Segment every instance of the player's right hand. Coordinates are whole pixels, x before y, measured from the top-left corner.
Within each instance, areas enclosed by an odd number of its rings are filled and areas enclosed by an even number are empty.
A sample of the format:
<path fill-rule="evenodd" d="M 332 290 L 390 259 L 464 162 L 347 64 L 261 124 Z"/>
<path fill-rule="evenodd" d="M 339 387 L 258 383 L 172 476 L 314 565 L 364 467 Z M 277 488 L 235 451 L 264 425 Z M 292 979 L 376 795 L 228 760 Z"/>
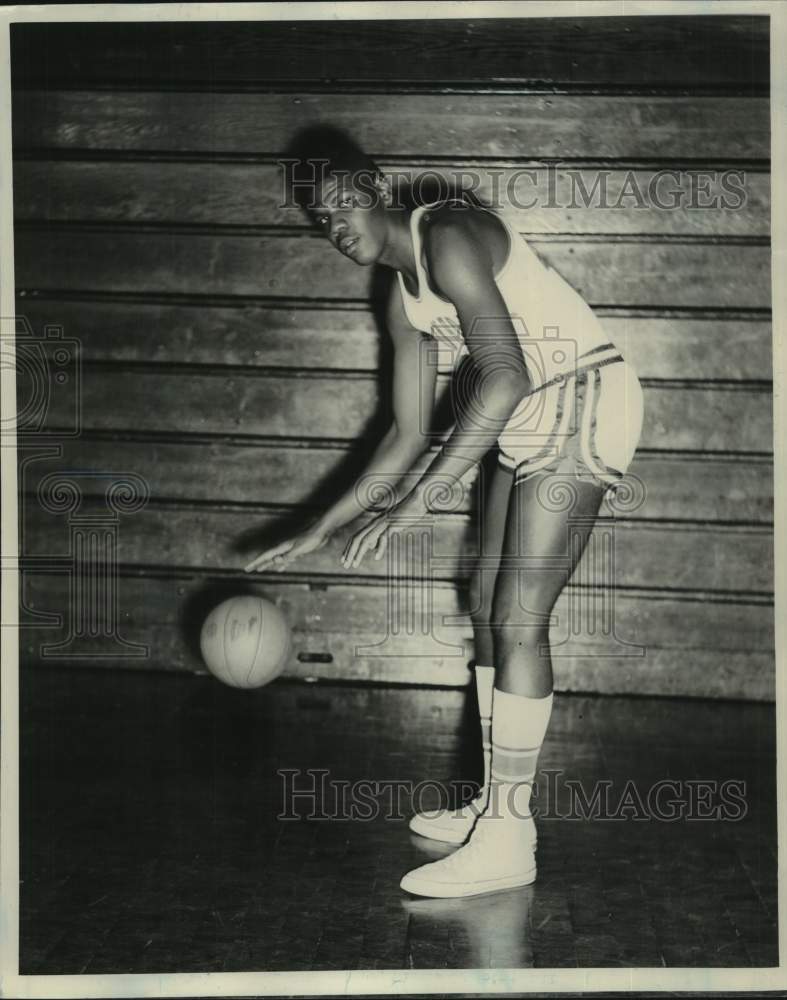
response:
<path fill-rule="evenodd" d="M 261 571 L 274 568 L 278 571 L 285 569 L 292 561 L 300 556 L 322 548 L 330 538 L 330 533 L 325 530 L 312 525 L 292 538 L 269 549 L 259 555 L 244 567 L 244 572 Z"/>

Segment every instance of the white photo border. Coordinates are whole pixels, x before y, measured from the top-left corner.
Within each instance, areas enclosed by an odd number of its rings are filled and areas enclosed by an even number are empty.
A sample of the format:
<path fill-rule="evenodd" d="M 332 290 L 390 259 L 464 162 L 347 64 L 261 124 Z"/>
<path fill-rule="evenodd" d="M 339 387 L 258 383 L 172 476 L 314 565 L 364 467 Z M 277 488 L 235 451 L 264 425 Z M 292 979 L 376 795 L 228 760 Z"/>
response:
<path fill-rule="evenodd" d="M 787 989 L 787 970 L 783 961 L 787 910 L 784 874 L 779 878 L 778 917 L 781 965 L 774 968 L 616 968 L 459 970 L 366 970 L 348 971 L 82 975 L 19 975 L 19 825 L 18 796 L 19 694 L 17 486 L 16 446 L 0 447 L 2 496 L 2 641 L 0 761 L 0 996 L 23 998 L 197 997 L 465 993 L 669 992 L 778 991 Z M 283 3 L 52 4 L 0 7 L 0 246 L 0 313 L 3 338 L 13 337 L 15 308 L 14 287 L 10 43 L 11 23 L 102 21 L 214 21 L 347 19 L 512 18 L 672 15 L 765 15 L 771 18 L 772 251 L 774 419 L 774 503 L 777 775 L 779 855 L 786 858 L 784 777 L 787 752 L 784 713 L 785 624 L 784 617 L 787 574 L 785 567 L 785 434 L 787 414 L 784 397 L 787 248 L 787 130 L 787 7 L 778 0 L 648 0 L 556 2 L 498 2 L 491 0 L 451 3 L 393 2 L 385 3 Z M 0 418 L 7 427 L 16 414 L 15 365 L 11 355 L 0 370 Z"/>

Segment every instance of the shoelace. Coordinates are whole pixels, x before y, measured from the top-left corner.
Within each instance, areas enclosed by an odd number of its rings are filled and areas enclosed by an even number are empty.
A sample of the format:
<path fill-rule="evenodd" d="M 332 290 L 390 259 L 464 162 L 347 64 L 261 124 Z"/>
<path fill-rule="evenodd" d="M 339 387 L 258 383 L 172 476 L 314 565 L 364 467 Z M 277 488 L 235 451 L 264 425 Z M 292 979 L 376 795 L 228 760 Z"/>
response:
<path fill-rule="evenodd" d="M 450 815 L 458 815 L 463 817 L 480 816 L 486 808 L 487 804 L 485 793 L 482 790 L 478 795 L 465 805 L 456 809 L 448 810 Z"/>
<path fill-rule="evenodd" d="M 452 854 L 441 860 L 441 867 L 445 870 L 452 871 L 459 863 L 463 864 L 477 855 L 480 849 L 488 844 L 488 837 L 485 833 L 486 827 L 479 828 L 478 823 L 467 843 L 458 849 Z"/>
<path fill-rule="evenodd" d="M 435 815 L 444 814 L 450 817 L 462 817 L 466 818 L 479 816 L 485 811 L 487 804 L 484 790 L 482 790 L 468 803 L 460 807 L 448 807 L 427 811 Z"/>
<path fill-rule="evenodd" d="M 481 850 L 487 850 L 491 847 L 498 857 L 502 848 L 509 846 L 506 842 L 507 838 L 495 841 L 491 823 L 500 821 L 489 817 L 485 823 L 482 816 L 477 823 L 467 843 L 445 858 L 438 862 L 443 870 L 451 871 L 459 865 L 475 858 Z M 516 850 L 523 849 L 530 851 L 516 836 L 508 843 Z"/>

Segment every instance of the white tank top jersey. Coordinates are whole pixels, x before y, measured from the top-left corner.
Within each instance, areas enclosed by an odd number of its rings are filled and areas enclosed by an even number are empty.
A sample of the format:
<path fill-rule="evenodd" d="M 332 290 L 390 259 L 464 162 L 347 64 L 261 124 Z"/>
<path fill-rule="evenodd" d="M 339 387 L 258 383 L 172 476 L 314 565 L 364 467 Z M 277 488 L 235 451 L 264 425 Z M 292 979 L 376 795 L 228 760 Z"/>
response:
<path fill-rule="evenodd" d="M 591 352 L 595 364 L 609 357 L 621 355 L 584 299 L 553 269 L 541 261 L 523 238 L 513 230 L 503 217 L 482 206 L 477 207 L 494 215 L 505 227 L 509 240 L 508 257 L 494 278 L 517 333 L 532 383 L 531 392 L 543 387 L 557 376 L 573 372 L 580 366 L 582 357 Z M 417 296 L 408 292 L 401 271 L 397 272 L 404 308 L 409 321 L 417 329 L 438 339 L 440 366 L 450 365 L 469 353 L 454 305 L 431 290 L 422 259 L 422 220 L 429 210 L 449 202 L 464 201 L 461 197 L 417 207 L 411 214 L 411 232 L 419 284 Z"/>
<path fill-rule="evenodd" d="M 635 371 L 622 356 L 585 300 L 556 272 L 540 260 L 524 239 L 494 212 L 504 225 L 509 239 L 509 255 L 494 278 L 515 329 L 532 384 L 529 393 L 522 398 L 498 439 L 501 463 L 516 470 L 517 479 L 549 466 L 568 446 L 569 439 L 582 422 L 578 444 L 585 467 L 601 481 L 615 483 L 626 470 L 639 440 L 643 413 L 643 393 Z M 412 326 L 435 337 L 439 348 L 430 363 L 451 368 L 469 352 L 454 305 L 430 289 L 422 258 L 422 219 L 430 209 L 447 202 L 442 201 L 418 207 L 411 215 L 411 231 L 418 277 L 418 295 L 409 294 L 401 272 L 397 272 L 405 312 Z"/>

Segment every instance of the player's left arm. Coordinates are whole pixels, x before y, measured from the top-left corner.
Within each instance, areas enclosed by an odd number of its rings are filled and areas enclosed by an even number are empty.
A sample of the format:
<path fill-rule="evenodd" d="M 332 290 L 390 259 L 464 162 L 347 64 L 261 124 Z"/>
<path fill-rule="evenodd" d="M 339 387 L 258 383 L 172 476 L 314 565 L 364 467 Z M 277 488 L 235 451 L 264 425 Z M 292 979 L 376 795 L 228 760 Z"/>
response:
<path fill-rule="evenodd" d="M 495 282 L 493 264 L 489 250 L 475 239 L 459 217 L 454 218 L 447 213 L 433 221 L 426 232 L 425 247 L 430 273 L 437 290 L 452 302 L 459 318 L 463 336 L 475 365 L 483 376 L 499 389 L 508 381 L 518 390 L 529 391 L 531 384 L 522 350 L 506 304 Z"/>
<path fill-rule="evenodd" d="M 429 270 L 437 290 L 454 304 L 470 354 L 470 363 L 461 367 L 456 423 L 444 446 L 405 498 L 367 525 L 355 536 L 347 553 L 345 565 L 357 566 L 367 550 L 376 549 L 376 558 L 380 559 L 387 547 L 390 529 L 396 525 L 408 528 L 432 511 L 455 509 L 464 494 L 460 481 L 466 472 L 477 464 L 497 439 L 531 385 L 522 351 L 510 315 L 495 283 L 492 262 L 486 248 L 479 245 L 458 219 L 443 214 L 432 222 L 425 241 Z"/>
<path fill-rule="evenodd" d="M 524 355 L 506 304 L 495 282 L 493 264 L 487 248 L 476 241 L 459 218 L 436 218 L 427 229 L 425 247 L 429 269 L 436 290 L 454 304 L 469 351 L 471 363 L 465 366 L 458 386 L 456 424 L 445 445 L 425 472 L 419 485 L 419 491 L 433 482 L 454 483 L 476 464 L 496 441 L 519 403 L 532 387 Z"/>

